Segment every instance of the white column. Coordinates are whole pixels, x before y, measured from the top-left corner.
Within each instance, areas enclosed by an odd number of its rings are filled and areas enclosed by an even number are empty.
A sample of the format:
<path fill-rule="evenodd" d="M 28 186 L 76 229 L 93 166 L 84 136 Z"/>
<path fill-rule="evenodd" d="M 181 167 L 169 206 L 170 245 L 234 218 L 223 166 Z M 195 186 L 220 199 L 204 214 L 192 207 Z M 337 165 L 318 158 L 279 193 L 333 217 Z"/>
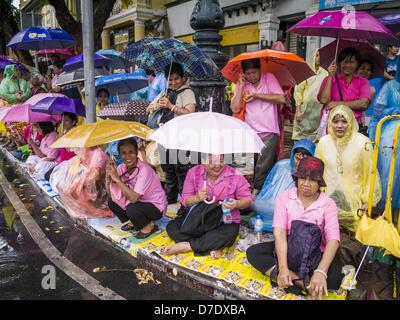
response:
<path fill-rule="evenodd" d="M 312 36 L 308 36 L 307 39 L 306 60 L 310 63 L 311 63 L 313 58 L 313 54 L 315 50 L 321 47 L 321 37 Z M 315 1 L 315 4 L 307 9 L 306 12 L 306 17 L 308 17 L 318 12 L 319 10 L 319 1 Z"/>
<path fill-rule="evenodd" d="M 260 42 L 261 46 L 269 46 L 274 42 L 276 41 L 278 37 L 279 23 L 280 22 L 273 12 L 275 10 L 271 8 L 269 8 L 263 13 L 259 22 L 260 38 Z"/>

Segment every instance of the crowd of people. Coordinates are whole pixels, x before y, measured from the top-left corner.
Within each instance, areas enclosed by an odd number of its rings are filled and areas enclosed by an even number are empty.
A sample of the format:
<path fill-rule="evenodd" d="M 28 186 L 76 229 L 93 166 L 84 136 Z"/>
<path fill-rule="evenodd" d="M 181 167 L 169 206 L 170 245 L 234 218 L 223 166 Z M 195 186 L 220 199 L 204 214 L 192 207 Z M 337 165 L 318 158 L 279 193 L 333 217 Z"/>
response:
<path fill-rule="evenodd" d="M 7 124 L 9 141 L 7 147 L 11 148 L 14 156 L 26 162 L 29 172 L 37 179 L 47 179 L 59 194 L 69 213 L 76 217 L 118 217 L 122 224 L 121 230 L 132 232 L 137 239 L 145 239 L 159 230 L 155 222 L 165 214 L 168 205 L 180 201 L 181 205 L 177 218 L 170 221 L 166 228 L 168 235 L 176 244 L 163 248 L 161 254 L 168 255 L 191 251 L 200 255 L 209 254 L 216 258 L 220 257 L 223 249 L 233 245 L 239 233 L 241 214 L 253 210 L 263 215 L 270 223 L 264 230 L 273 231 L 275 241 L 251 246 L 247 251 L 248 261 L 254 268 L 276 280 L 278 285 L 285 288 L 298 287 L 319 299 L 329 289 L 338 289 L 341 281 L 340 232 L 342 228 L 353 231 L 357 221 L 357 210 L 367 208 L 372 161 L 371 139 L 375 138 L 368 130 L 369 123 L 376 124 L 386 113 L 380 109 L 398 96 L 399 76 L 397 69 L 400 63 L 398 48 L 390 46 L 384 77 L 387 82 L 382 88 L 375 88 L 369 82 L 375 63 L 370 60 L 363 60 L 361 52 L 353 48 L 344 48 L 326 71 L 321 67 L 319 50 L 315 52 L 310 66 L 316 74 L 293 88 L 294 104 L 293 146 L 290 159 L 278 159 L 279 137 L 282 133 L 279 121 L 281 108 L 288 100 L 276 76 L 272 73 L 262 71 L 260 59 L 243 60 L 241 64 L 243 72 L 236 84 L 230 106 L 233 113 L 237 114 L 245 107 L 244 120 L 260 137 L 264 144 L 260 156 L 254 159 L 254 177 L 251 183 L 234 167 L 225 163 L 223 155 L 205 155 L 201 164 L 180 163 L 172 164 L 169 160 L 175 152 L 190 153 L 185 150 L 151 150 L 166 153 L 165 163 L 150 161 L 146 142 L 131 138 L 92 148 L 51 149 L 51 143 L 80 123 L 76 114 L 66 113 L 62 115 L 61 133 L 51 121 L 19 125 Z M 131 97 L 140 97 L 149 100 L 147 125 L 155 129 L 170 120 L 196 111 L 196 97 L 180 64 L 174 62 L 162 75 L 146 69 L 149 86 L 140 92 L 132 93 Z M 25 102 L 32 95 L 48 92 L 59 93 L 63 89 L 56 84 L 62 70 L 62 62 L 55 60 L 47 75 L 33 74 L 26 80 L 22 79 L 18 66 L 7 65 L 0 86 L 0 98 L 4 107 Z M 109 104 L 110 94 L 105 88 L 97 91 L 97 112 Z M 378 177 L 373 196 L 373 206 L 382 199 L 382 188 Z M 222 210 L 230 210 L 232 217 L 230 223 L 221 222 Z M 391 113 L 400 113 L 400 101 L 392 101 Z M 374 109 L 367 118 L 364 112 L 369 108 Z M 326 113 L 326 124 L 321 121 Z"/>

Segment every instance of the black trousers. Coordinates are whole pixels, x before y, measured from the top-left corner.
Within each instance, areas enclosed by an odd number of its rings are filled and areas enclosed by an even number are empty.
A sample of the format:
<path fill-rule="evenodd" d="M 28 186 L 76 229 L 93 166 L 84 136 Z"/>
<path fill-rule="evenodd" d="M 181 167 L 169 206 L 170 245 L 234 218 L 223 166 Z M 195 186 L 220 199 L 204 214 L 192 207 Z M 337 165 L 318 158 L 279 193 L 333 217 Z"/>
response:
<path fill-rule="evenodd" d="M 275 265 L 274 253 L 275 249 L 275 242 L 268 242 L 254 245 L 248 248 L 246 253 L 248 262 L 256 269 L 264 274 Z M 328 271 L 327 285 L 328 289 L 332 290 L 336 290 L 340 287 L 343 276 L 341 272 L 342 268 L 337 254 L 332 262 Z M 296 272 L 295 269 L 291 271 Z"/>
<path fill-rule="evenodd" d="M 180 152 L 182 153 L 186 151 L 168 150 L 166 152 L 166 159 L 165 163 L 161 165 L 162 169 L 165 173 L 166 177 L 165 190 L 167 197 L 169 203 L 174 203 L 177 201 L 178 195 L 182 193 L 182 191 L 186 175 L 191 166 L 190 163 L 184 164 L 180 162 L 178 156 L 172 156 L 171 152 L 172 153 Z M 187 157 L 189 157 L 190 152 L 186 152 Z"/>
<path fill-rule="evenodd" d="M 130 203 L 127 207 L 125 211 L 117 204 L 110 199 L 109 200 L 108 205 L 110 209 L 119 219 L 123 223 L 129 220 L 131 221 L 134 227 L 134 230 L 138 231 L 142 229 L 146 226 L 152 221 L 156 221 L 162 217 L 162 212 L 155 206 L 151 203 L 142 203 L 144 202 Z"/>
<path fill-rule="evenodd" d="M 189 242 L 191 247 L 196 255 L 205 255 L 214 250 L 219 250 L 233 245 L 239 233 L 240 224 L 235 223 L 229 224 L 223 224 L 218 228 L 211 231 L 204 233 L 200 238 L 194 238 L 193 236 L 180 232 L 180 228 L 183 222 L 184 217 L 179 217 L 167 223 L 166 230 L 170 238 L 176 242 Z"/>

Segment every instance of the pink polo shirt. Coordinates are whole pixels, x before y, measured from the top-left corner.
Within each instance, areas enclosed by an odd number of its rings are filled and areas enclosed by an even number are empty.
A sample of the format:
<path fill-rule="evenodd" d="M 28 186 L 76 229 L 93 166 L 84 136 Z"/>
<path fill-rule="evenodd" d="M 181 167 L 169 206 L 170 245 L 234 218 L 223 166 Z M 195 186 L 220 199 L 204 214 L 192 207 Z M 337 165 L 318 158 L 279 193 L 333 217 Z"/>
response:
<path fill-rule="evenodd" d="M 54 131 L 49 134 L 43 137 L 40 144 L 40 150 L 45 154 L 47 158 L 51 159 L 54 161 L 58 158 L 59 154 L 59 149 L 51 148 L 50 147 L 58 138 L 58 134 Z"/>
<path fill-rule="evenodd" d="M 353 101 L 358 100 L 364 98 L 371 100 L 371 91 L 369 83 L 367 79 L 358 76 L 354 76 L 348 85 L 345 79 L 343 74 L 338 74 L 340 86 L 342 93 L 343 97 L 343 101 Z M 331 101 L 341 101 L 340 96 L 339 89 L 337 84 L 336 77 L 334 77 L 332 82 L 331 95 Z M 363 115 L 363 111 L 359 110 L 352 110 L 358 123 L 362 123 Z M 328 80 L 327 76 L 323 81 L 320 88 L 318 95 L 318 100 L 319 100 Z"/>
<path fill-rule="evenodd" d="M 138 159 L 137 162 L 137 167 L 130 175 L 125 173 L 127 172 L 127 168 L 125 164 L 122 164 L 117 167 L 118 174 L 128 187 L 141 196 L 139 201 L 145 203 L 151 203 L 158 208 L 161 212 L 165 213 L 167 208 L 167 198 L 156 172 L 147 164 Z M 112 200 L 125 210 L 130 202 L 124 195 L 122 191 L 115 182 L 111 182 L 110 188 L 110 192 Z"/>
<path fill-rule="evenodd" d="M 223 171 L 214 183 L 211 183 L 207 178 L 207 192 L 211 199 L 214 195 L 216 197 L 216 201 L 221 201 L 232 198 L 238 200 L 247 198 L 253 203 L 253 198 L 250 191 L 250 185 L 240 172 L 233 168 L 225 164 Z M 186 207 L 187 197 L 196 195 L 204 186 L 205 169 L 204 165 L 199 165 L 190 169 L 187 174 L 182 193 L 181 203 Z M 240 223 L 240 211 L 237 209 L 232 210 L 232 221 L 235 223 Z"/>
<path fill-rule="evenodd" d="M 286 230 L 289 235 L 290 232 L 292 220 L 300 220 L 305 222 L 317 224 L 322 231 L 321 251 L 324 251 L 326 244 L 329 240 L 336 240 L 340 241 L 340 235 L 337 208 L 335 202 L 324 193 L 322 192 L 317 200 L 306 209 L 304 207 L 297 195 L 297 188 L 293 188 L 279 193 L 276 199 L 273 221 L 273 227 Z"/>
<path fill-rule="evenodd" d="M 254 99 L 254 100 L 246 104 L 246 109 L 244 117 L 244 121 L 252 128 L 254 129 L 261 139 L 265 138 L 270 133 L 280 134 L 278 119 L 278 105 L 261 99 Z M 255 87 L 250 83 L 246 81 L 243 89 L 243 93 L 274 94 L 284 94 L 284 93 L 276 77 L 271 73 L 262 73 L 260 81 L 256 87 Z M 239 88 L 236 85 L 235 92 L 235 96 L 238 92 Z"/>

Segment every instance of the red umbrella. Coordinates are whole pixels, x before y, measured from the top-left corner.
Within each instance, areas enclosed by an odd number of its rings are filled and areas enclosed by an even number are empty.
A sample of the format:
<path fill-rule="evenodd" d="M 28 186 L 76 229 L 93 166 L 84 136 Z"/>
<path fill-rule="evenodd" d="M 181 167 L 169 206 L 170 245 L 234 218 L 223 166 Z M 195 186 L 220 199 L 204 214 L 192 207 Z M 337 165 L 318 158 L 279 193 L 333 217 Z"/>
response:
<path fill-rule="evenodd" d="M 43 57 L 54 55 L 56 55 L 63 59 L 71 57 L 75 55 L 70 49 L 45 49 L 37 52 L 37 55 Z"/>
<path fill-rule="evenodd" d="M 371 78 L 379 76 L 383 76 L 384 71 L 385 67 L 385 57 L 377 50 L 373 46 L 366 42 L 361 42 L 341 39 L 339 42 L 338 51 L 339 52 L 343 49 L 350 47 L 357 49 L 361 53 L 362 59 L 367 59 L 371 60 L 374 64 L 374 69 Z M 336 40 L 320 49 L 319 51 L 320 55 L 320 64 L 323 68 L 327 69 L 331 63 L 335 60 L 335 52 L 337 45 L 337 40 Z"/>
<path fill-rule="evenodd" d="M 315 74 L 305 61 L 295 54 L 266 49 L 260 51 L 243 53 L 230 60 L 227 65 L 223 68 L 221 72 L 224 77 L 236 83 L 240 74 L 243 73 L 241 66 L 241 61 L 255 58 L 259 58 L 261 61 L 261 71 L 273 73 L 276 77 L 282 87 L 286 86 L 293 87 L 298 84 L 307 79 Z"/>

